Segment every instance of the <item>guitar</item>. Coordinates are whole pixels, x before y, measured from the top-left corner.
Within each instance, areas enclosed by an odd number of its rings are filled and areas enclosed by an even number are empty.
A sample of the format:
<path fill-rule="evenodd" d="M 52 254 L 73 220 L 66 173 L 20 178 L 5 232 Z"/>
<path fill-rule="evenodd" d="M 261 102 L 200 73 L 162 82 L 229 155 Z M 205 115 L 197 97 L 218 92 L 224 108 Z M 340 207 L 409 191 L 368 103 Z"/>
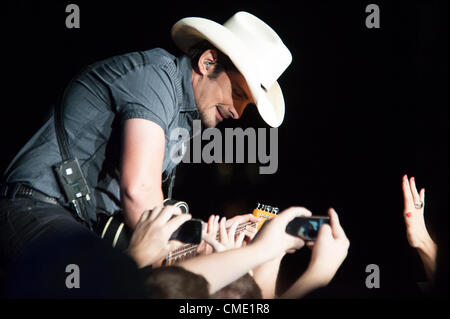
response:
<path fill-rule="evenodd" d="M 257 207 L 253 210 L 252 215 L 253 215 L 262 219 L 258 222 L 249 222 L 238 225 L 236 232 L 236 236 L 242 232 L 246 230 L 246 227 L 253 227 L 259 230 L 262 226 L 266 220 L 269 220 L 275 217 L 279 211 L 278 207 L 274 207 L 257 203 Z M 179 248 L 169 253 L 164 260 L 163 265 L 170 266 L 182 261 L 183 260 L 194 257 L 198 254 L 198 244 L 185 244 Z M 218 240 L 220 235 L 218 233 L 216 239 Z"/>
<path fill-rule="evenodd" d="M 101 237 L 104 240 L 114 247 L 123 251 L 127 248 L 133 231 L 127 227 L 124 222 L 124 216 L 120 212 L 110 216 L 99 216 L 96 231 Z M 238 235 L 248 227 L 253 227 L 259 230 L 267 219 L 269 220 L 275 217 L 280 210 L 276 207 L 257 203 L 257 206 L 251 214 L 261 219 L 259 222 L 249 222 L 238 225 L 236 231 L 236 235 Z M 163 262 L 163 265 L 168 266 L 173 265 L 183 260 L 193 257 L 198 254 L 198 244 L 184 244 L 184 245 L 168 254 Z M 186 202 L 179 201 L 172 199 L 166 199 L 163 205 L 173 205 L 179 207 L 183 213 L 188 213 L 189 208 Z M 219 233 L 216 238 L 219 239 Z"/>
<path fill-rule="evenodd" d="M 125 223 L 124 219 L 124 215 L 120 211 L 110 216 L 103 214 L 98 214 L 97 217 L 98 221 L 96 226 L 94 230 L 99 236 L 113 247 L 123 251 L 127 249 L 132 235 L 132 231 Z M 182 213 L 188 213 L 189 209 L 187 202 L 179 201 L 172 199 L 168 198 L 163 201 L 163 206 L 172 205 L 181 208 Z"/>

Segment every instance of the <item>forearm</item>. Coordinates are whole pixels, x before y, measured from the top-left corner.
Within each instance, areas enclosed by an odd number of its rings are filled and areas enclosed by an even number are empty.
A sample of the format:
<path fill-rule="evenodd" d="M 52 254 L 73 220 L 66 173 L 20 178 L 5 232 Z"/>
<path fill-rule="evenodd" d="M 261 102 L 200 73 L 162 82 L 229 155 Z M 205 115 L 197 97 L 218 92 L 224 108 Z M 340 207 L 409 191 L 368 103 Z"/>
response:
<path fill-rule="evenodd" d="M 163 205 L 163 193 L 161 187 L 156 185 L 152 187 L 133 188 L 129 187 L 123 188 L 121 193 L 122 203 L 122 207 L 124 211 L 126 224 L 130 227 L 134 229 L 141 216 L 144 211 L 153 209 L 154 207 Z"/>
<path fill-rule="evenodd" d="M 182 262 L 178 265 L 190 271 L 205 277 L 209 283 L 210 294 L 212 294 L 241 277 L 251 269 L 273 258 L 274 257 L 264 253 L 264 247 L 257 245 L 249 245 L 244 247 L 206 255 L 195 257 Z"/>
<path fill-rule="evenodd" d="M 310 269 L 307 269 L 299 279 L 285 292 L 279 297 L 282 299 L 298 299 L 303 297 L 309 293 L 319 288 L 326 286 L 328 283 L 328 281 L 323 279 L 324 278 Z"/>
<path fill-rule="evenodd" d="M 253 277 L 256 282 L 260 288 L 262 293 L 262 297 L 265 299 L 271 299 L 275 298 L 275 293 L 276 285 L 280 264 L 284 256 L 284 254 L 278 257 L 263 264 L 253 269 Z"/>
<path fill-rule="evenodd" d="M 432 280 L 435 272 L 436 264 L 437 246 L 430 237 L 428 241 L 423 242 L 423 244 L 418 247 L 418 252 L 421 259 L 424 265 L 425 272 L 428 279 L 430 281 Z"/>
<path fill-rule="evenodd" d="M 144 211 L 153 209 L 156 206 L 162 206 L 163 199 L 161 175 L 164 156 L 165 142 L 165 137 L 163 128 L 159 125 L 149 120 L 137 118 L 125 120 L 123 128 L 123 134 L 120 176 L 120 184 L 122 207 L 124 211 L 127 225 L 134 229 L 141 216 Z"/>

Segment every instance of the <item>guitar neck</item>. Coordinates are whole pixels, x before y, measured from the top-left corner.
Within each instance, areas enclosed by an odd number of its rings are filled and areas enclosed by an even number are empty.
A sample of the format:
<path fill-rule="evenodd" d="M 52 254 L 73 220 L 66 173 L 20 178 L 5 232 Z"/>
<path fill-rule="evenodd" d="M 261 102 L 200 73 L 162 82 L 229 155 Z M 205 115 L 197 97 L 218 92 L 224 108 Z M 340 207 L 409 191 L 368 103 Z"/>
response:
<path fill-rule="evenodd" d="M 184 244 L 184 245 L 168 254 L 165 261 L 166 265 L 172 265 L 183 260 L 193 257 L 197 254 L 197 250 L 200 244 Z M 248 222 L 239 225 L 236 229 L 236 235 L 239 235 L 249 227 L 257 228 L 258 222 Z M 220 240 L 220 234 L 216 234 L 216 240 Z"/>
<path fill-rule="evenodd" d="M 97 227 L 96 231 L 101 238 L 112 245 L 114 247 L 123 251 L 128 247 L 132 234 L 132 230 L 125 226 L 123 214 L 118 213 L 111 216 L 99 215 L 99 227 Z M 258 203 L 256 208 L 253 211 L 252 215 L 258 217 L 261 221 L 244 223 L 239 225 L 236 230 L 236 235 L 238 235 L 248 227 L 255 227 L 257 231 L 261 228 L 265 221 L 274 218 L 278 212 L 278 208 Z M 186 244 L 181 247 L 169 253 L 162 264 L 171 265 L 184 259 L 195 256 L 199 245 L 190 244 Z M 188 207 L 186 203 L 174 200 L 166 199 L 163 203 L 173 205 L 181 208 L 184 213 L 188 212 Z M 217 240 L 221 239 L 219 233 L 216 238 Z"/>
<path fill-rule="evenodd" d="M 254 210 L 252 214 L 253 215 L 260 218 L 260 221 L 256 222 L 249 222 L 238 225 L 236 231 L 236 235 L 238 235 L 248 227 L 254 227 L 258 230 L 260 229 L 266 220 L 270 220 L 276 216 L 278 212 L 278 208 L 265 205 L 258 204 L 258 206 Z M 198 244 L 186 244 L 181 247 L 169 253 L 166 257 L 164 264 L 168 266 L 172 265 L 183 260 L 193 257 L 197 254 Z M 217 234 L 216 239 L 219 240 L 221 235 Z"/>

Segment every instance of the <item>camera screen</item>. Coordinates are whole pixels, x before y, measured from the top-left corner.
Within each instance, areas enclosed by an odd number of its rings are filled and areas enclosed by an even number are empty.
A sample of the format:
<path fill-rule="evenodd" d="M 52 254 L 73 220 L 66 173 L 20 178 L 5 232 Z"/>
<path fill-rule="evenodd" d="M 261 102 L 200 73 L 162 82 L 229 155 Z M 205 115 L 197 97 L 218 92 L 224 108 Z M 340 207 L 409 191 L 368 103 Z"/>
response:
<path fill-rule="evenodd" d="M 182 224 L 174 233 L 171 237 L 171 239 L 175 239 L 184 243 L 200 244 L 201 241 L 202 229 L 202 223 L 200 220 L 192 219 Z"/>
<path fill-rule="evenodd" d="M 320 227 L 324 222 L 321 218 L 317 220 L 313 220 L 305 221 L 305 223 L 299 227 L 298 235 L 301 237 L 310 238 L 314 239 L 317 237 L 318 231 Z"/>
<path fill-rule="evenodd" d="M 325 223 L 329 223 L 329 217 L 297 217 L 292 220 L 286 227 L 286 232 L 292 235 L 297 236 L 306 240 L 316 240 L 318 232 L 321 226 Z"/>

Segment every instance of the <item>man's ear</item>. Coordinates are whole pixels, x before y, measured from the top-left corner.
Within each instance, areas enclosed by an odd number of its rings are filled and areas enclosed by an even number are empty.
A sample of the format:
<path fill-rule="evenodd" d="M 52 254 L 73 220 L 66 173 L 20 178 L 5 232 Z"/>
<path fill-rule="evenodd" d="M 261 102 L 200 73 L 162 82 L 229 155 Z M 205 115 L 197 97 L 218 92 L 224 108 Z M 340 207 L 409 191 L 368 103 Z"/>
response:
<path fill-rule="evenodd" d="M 218 54 L 216 50 L 209 49 L 203 52 L 203 53 L 198 60 L 198 67 L 197 65 L 200 74 L 205 75 L 209 75 L 213 73 L 214 69 L 214 65 L 217 61 Z"/>

